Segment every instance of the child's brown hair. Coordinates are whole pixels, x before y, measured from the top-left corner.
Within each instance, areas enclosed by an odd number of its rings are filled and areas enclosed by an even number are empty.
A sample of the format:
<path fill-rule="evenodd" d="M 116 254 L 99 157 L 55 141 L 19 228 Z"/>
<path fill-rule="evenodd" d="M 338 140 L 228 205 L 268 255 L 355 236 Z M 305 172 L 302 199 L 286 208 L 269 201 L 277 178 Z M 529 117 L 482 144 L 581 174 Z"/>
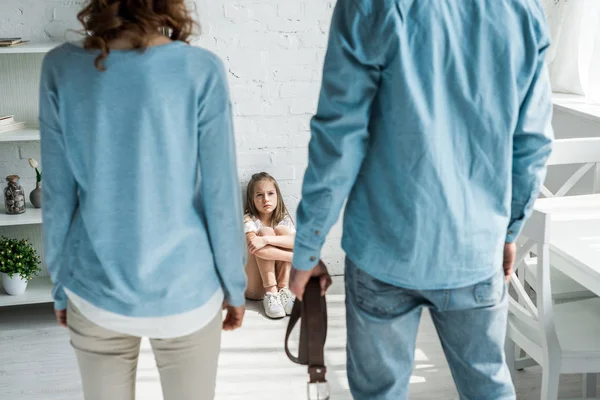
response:
<path fill-rule="evenodd" d="M 271 227 L 275 227 L 289 215 L 289 213 L 284 203 L 278 183 L 271 175 L 265 172 L 253 174 L 247 186 L 245 213 L 250 215 L 253 217 L 258 218 L 259 214 L 254 202 L 254 191 L 256 184 L 262 181 L 269 181 L 274 185 L 277 195 L 277 203 L 271 219 Z"/>

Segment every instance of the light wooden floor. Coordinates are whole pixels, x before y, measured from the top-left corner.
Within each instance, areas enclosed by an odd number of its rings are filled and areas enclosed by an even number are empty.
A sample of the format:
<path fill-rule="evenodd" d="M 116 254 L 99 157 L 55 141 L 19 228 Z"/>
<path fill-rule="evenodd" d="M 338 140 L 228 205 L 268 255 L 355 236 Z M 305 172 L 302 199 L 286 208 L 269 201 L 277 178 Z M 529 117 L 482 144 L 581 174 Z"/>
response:
<path fill-rule="evenodd" d="M 0 400 L 82 400 L 76 362 L 68 342 L 67 332 L 56 325 L 50 305 L 0 309 Z M 244 328 L 240 331 L 224 334 L 217 390 L 217 400 L 254 400 L 267 399 L 306 400 L 305 369 L 288 361 L 282 350 L 284 330 L 287 320 L 275 321 L 267 320 L 259 311 L 259 303 L 251 303 L 249 309 Z M 429 317 L 425 312 L 418 337 L 415 370 L 410 383 L 411 399 L 420 400 L 453 399 L 458 398 L 437 337 Z M 332 294 L 328 298 L 330 313 L 330 325 L 327 354 L 328 375 L 332 388 L 332 400 L 350 400 L 345 371 L 345 329 L 343 296 L 339 280 Z M 137 398 L 144 400 L 161 400 L 160 387 L 153 357 L 148 343 L 144 342 L 140 358 L 138 374 Z M 533 368 L 518 374 L 516 385 L 519 399 L 528 400 L 539 399 L 540 374 L 539 369 Z M 581 397 L 581 376 L 564 376 L 561 380 L 561 397 Z"/>

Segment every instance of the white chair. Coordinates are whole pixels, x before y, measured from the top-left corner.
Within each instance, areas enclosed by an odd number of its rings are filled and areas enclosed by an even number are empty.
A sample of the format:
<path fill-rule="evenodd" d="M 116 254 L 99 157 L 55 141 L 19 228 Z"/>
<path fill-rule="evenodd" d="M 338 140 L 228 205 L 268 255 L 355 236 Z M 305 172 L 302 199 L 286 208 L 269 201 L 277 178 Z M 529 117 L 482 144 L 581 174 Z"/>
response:
<path fill-rule="evenodd" d="M 555 303 L 561 303 L 592 298 L 596 297 L 595 294 L 573 280 L 554 267 L 552 261 L 551 263 L 550 272 L 552 284 L 552 298 Z M 537 267 L 537 257 L 529 257 L 526 261 L 526 271 L 524 278 L 535 294 L 538 290 Z"/>
<path fill-rule="evenodd" d="M 554 193 L 544 185 L 541 189 L 541 194 L 546 198 L 566 196 L 582 178 L 593 170 L 594 179 L 591 193 L 600 193 L 600 138 L 576 138 L 574 139 L 561 139 L 554 142 L 552 154 L 548 162 L 548 166 L 571 165 L 581 164 L 580 168 L 568 178 L 558 190 Z M 593 293 L 552 266 L 553 262 L 552 256 L 550 262 L 551 294 L 553 303 L 561 303 L 597 297 Z M 536 292 L 539 292 L 537 274 L 537 257 L 528 255 L 524 259 L 525 264 L 518 273 L 522 285 L 527 289 L 530 296 L 535 303 Z M 517 348 L 517 355 L 514 365 L 515 369 L 520 370 L 538 364 L 521 349 Z M 588 375 L 583 378 L 588 382 L 588 389 L 589 393 L 595 393 L 596 375 Z M 521 237 L 518 242 L 519 247 L 525 245 L 526 239 Z"/>
<path fill-rule="evenodd" d="M 600 138 L 577 138 L 573 139 L 561 139 L 554 142 L 552 154 L 548 162 L 548 166 L 569 165 L 582 165 L 575 173 L 571 175 L 554 194 L 544 185 L 541 189 L 541 194 L 547 198 L 567 196 L 573 188 L 589 171 L 593 169 L 594 179 L 592 193 L 600 193 Z M 596 297 L 593 293 L 554 268 L 551 268 L 552 292 L 552 297 L 555 302 L 563 302 Z M 536 270 L 536 257 L 527 259 L 527 266 L 520 274 L 521 281 L 527 283 L 535 292 L 539 292 Z M 521 246 L 524 241 L 520 241 Z"/>
<path fill-rule="evenodd" d="M 600 298 L 554 304 L 552 297 L 552 285 L 550 277 L 550 216 L 534 211 L 533 215 L 524 227 L 523 236 L 527 238 L 526 243 L 519 249 L 515 266 L 515 272 L 523 270 L 528 265 L 524 262 L 531 251 L 537 254 L 536 272 L 537 280 L 536 305 L 527 292 L 519 277 L 513 272 L 510 283 L 513 290 L 509 290 L 509 312 L 506 347 L 507 362 L 514 377 L 516 346 L 522 349 L 538 364 L 543 368 L 542 377 L 541 400 L 557 400 L 560 373 L 585 374 L 583 389 L 584 397 L 595 396 L 595 374 L 600 372 Z"/>

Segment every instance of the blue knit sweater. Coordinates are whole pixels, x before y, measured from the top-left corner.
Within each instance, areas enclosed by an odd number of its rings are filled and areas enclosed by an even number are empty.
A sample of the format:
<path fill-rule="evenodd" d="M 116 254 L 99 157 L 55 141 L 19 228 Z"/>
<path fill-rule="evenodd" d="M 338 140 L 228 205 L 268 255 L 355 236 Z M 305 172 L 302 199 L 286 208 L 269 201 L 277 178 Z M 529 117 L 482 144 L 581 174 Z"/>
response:
<path fill-rule="evenodd" d="M 40 123 L 44 173 L 43 204 L 45 260 L 54 283 L 55 309 L 66 308 L 65 287 L 98 307 L 126 316 L 165 316 L 187 311 L 203 305 L 222 286 L 229 304 L 238 306 L 244 303 L 245 276 L 244 272 L 245 254 L 241 204 L 230 103 L 225 72 L 221 61 L 208 51 L 179 42 L 149 48 L 144 52 L 114 49 L 105 61 L 106 71 L 102 72 L 93 66 L 97 53 L 71 44 L 62 45 L 49 53 L 43 63 L 40 93 Z"/>

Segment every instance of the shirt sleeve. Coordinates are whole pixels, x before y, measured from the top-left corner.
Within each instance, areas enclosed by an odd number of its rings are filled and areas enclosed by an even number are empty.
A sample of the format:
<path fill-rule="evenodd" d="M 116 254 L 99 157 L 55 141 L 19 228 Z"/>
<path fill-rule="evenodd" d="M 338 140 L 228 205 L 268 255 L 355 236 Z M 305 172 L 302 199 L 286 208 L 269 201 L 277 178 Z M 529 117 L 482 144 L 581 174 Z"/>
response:
<path fill-rule="evenodd" d="M 248 215 L 247 214 L 244 218 L 244 232 L 245 234 L 253 232 L 254 233 L 258 233 L 259 229 L 256 223 L 253 219 L 253 218 Z"/>
<path fill-rule="evenodd" d="M 551 153 L 553 137 L 553 130 L 551 124 L 553 106 L 551 87 L 545 57 L 546 52 L 550 44 L 544 21 L 542 25 L 538 58 L 536 64 L 535 72 L 521 106 L 518 122 L 513 138 L 512 196 L 511 203 L 511 215 L 506 237 L 506 242 L 511 243 L 517 240 L 525 222 L 530 215 L 546 175 L 546 163 Z"/>
<path fill-rule="evenodd" d="M 43 238 L 45 262 L 54 286 L 52 293 L 56 310 L 65 310 L 67 299 L 61 278 L 65 262 L 64 257 L 66 253 L 65 244 L 72 220 L 78 206 L 77 184 L 67 158 L 64 135 L 60 122 L 55 73 L 46 57 L 43 64 L 40 82 L 39 107 L 39 117 L 41 137 L 41 153 L 43 164 L 44 181 L 42 186 L 43 204 Z"/>
<path fill-rule="evenodd" d="M 245 302 L 246 277 L 244 270 L 246 259 L 245 239 L 243 233 L 243 216 L 240 186 L 237 170 L 236 152 L 233 127 L 231 103 L 223 64 L 218 60 L 215 74 L 211 79 L 199 105 L 199 133 L 200 197 L 204 206 L 205 217 L 216 266 L 227 303 L 232 306 L 242 306 Z"/>
<path fill-rule="evenodd" d="M 289 228 L 292 233 L 294 233 L 296 232 L 296 228 L 290 216 L 288 215 L 277 225 L 279 226 L 283 226 Z"/>
<path fill-rule="evenodd" d="M 364 159 L 369 135 L 368 128 L 371 115 L 371 106 L 379 86 L 384 52 L 382 48 L 383 36 L 374 30 L 381 30 L 380 21 L 376 19 L 377 10 L 371 8 L 365 12 L 354 0 L 339 0 L 334 9 L 327 52 L 324 64 L 322 85 L 317 113 L 311 121 L 311 140 L 309 146 L 309 160 L 303 183 L 302 197 L 297 214 L 297 228 L 293 264 L 297 270 L 309 270 L 317 264 L 326 236 L 338 218 L 344 202 L 353 186 Z"/>

